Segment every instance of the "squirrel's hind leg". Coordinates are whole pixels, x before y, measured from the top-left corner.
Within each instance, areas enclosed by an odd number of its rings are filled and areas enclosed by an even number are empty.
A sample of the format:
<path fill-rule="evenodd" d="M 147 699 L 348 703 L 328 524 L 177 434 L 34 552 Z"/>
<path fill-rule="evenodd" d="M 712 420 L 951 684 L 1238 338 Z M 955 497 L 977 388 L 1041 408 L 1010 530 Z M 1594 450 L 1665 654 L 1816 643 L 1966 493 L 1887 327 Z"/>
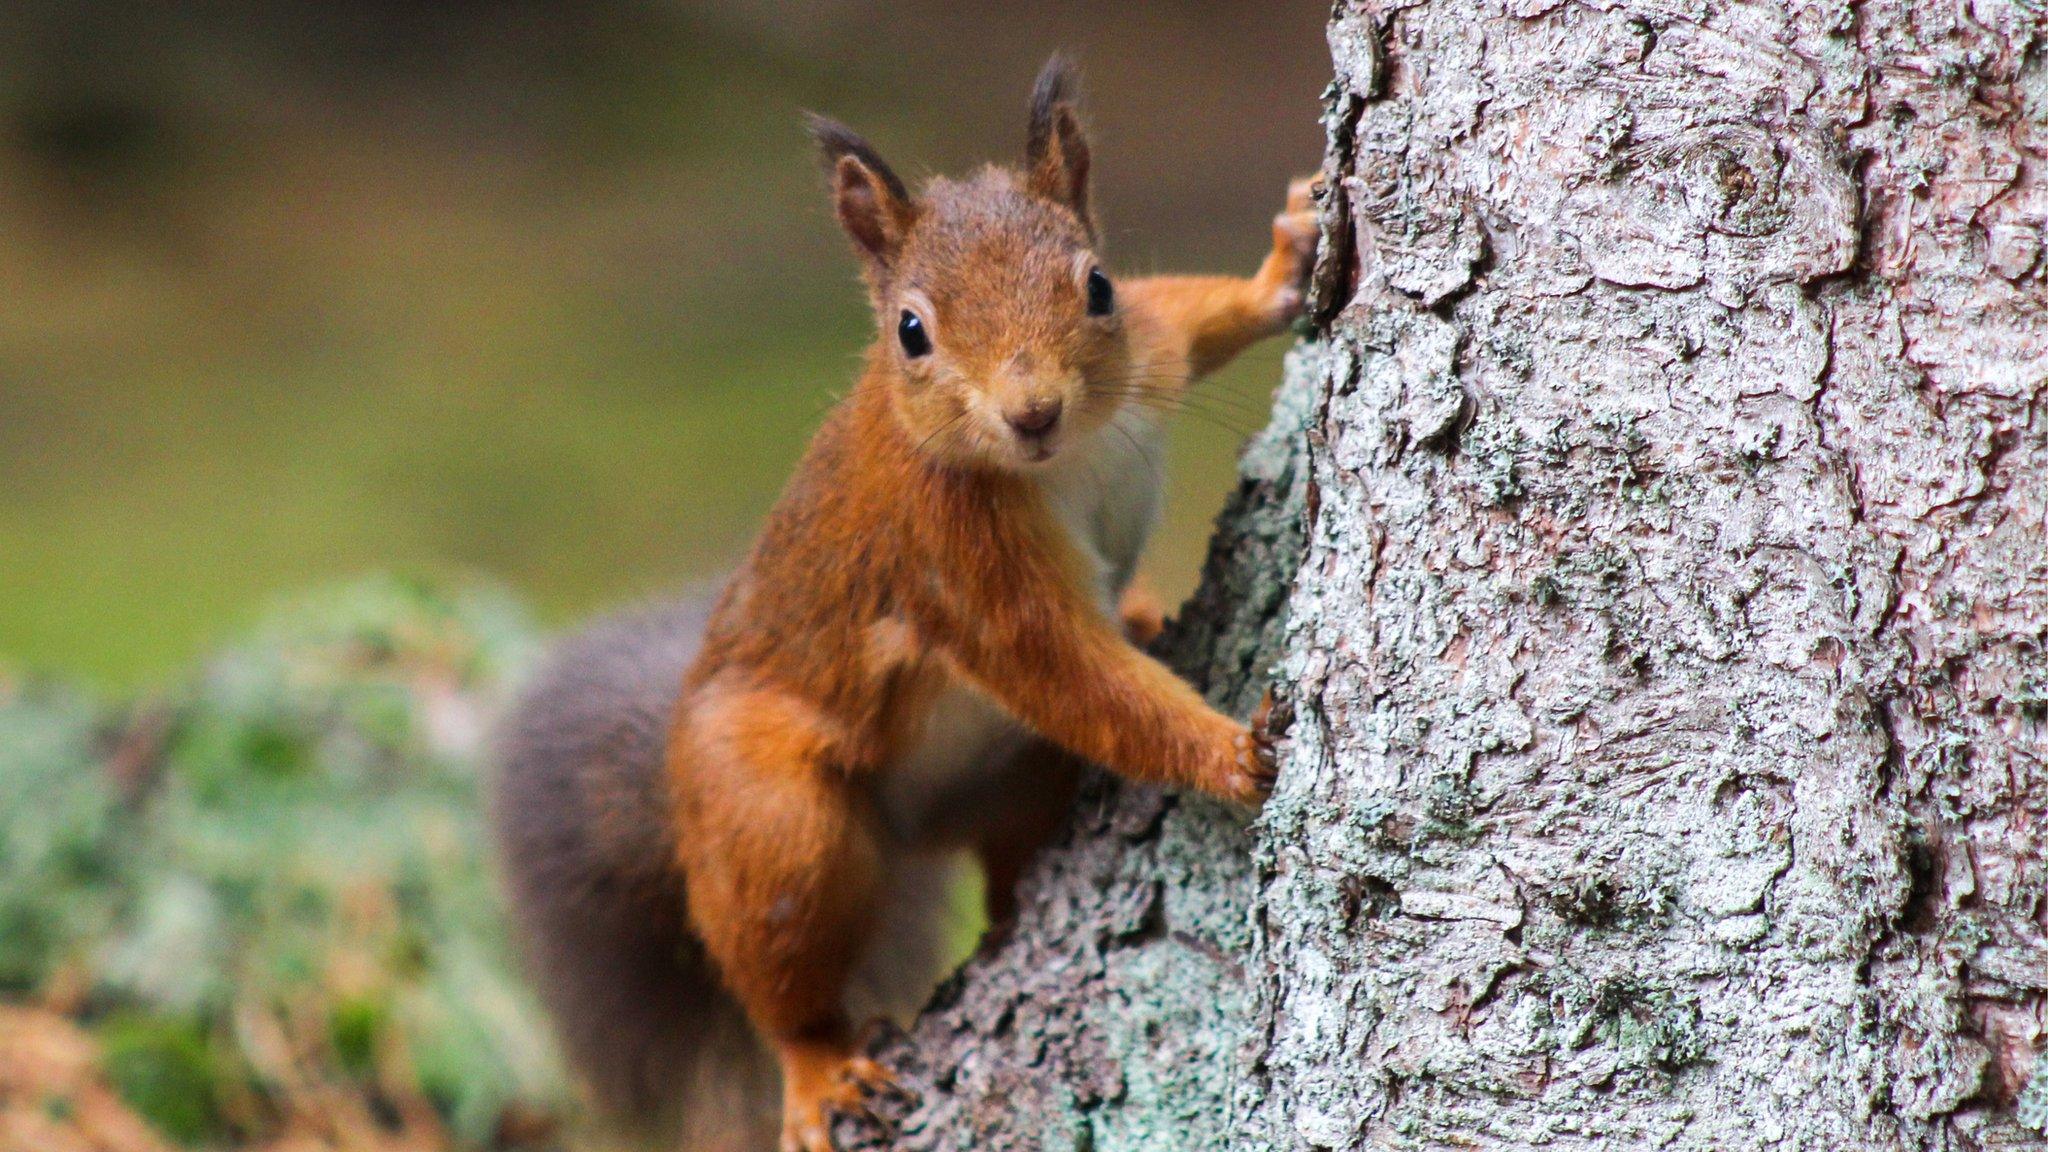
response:
<path fill-rule="evenodd" d="M 767 692 L 738 693 L 693 709 L 691 735 L 677 742 L 671 762 L 680 801 L 680 843 L 693 927 L 753 1026 L 776 1053 L 783 1077 L 783 1152 L 830 1152 L 830 1111 L 857 1107 L 864 1091 L 887 1086 L 887 1073 L 858 1055 L 858 1036 L 846 1008 L 847 985 L 880 919 L 889 870 L 881 824 L 869 797 L 830 761 L 834 745 L 794 702 Z"/>

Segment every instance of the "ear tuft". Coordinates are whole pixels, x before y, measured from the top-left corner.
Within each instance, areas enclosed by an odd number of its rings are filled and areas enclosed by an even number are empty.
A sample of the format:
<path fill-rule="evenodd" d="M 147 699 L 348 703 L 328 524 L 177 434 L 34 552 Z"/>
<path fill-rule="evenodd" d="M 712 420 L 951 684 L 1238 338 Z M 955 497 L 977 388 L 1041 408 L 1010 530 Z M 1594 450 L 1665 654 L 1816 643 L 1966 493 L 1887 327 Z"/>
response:
<path fill-rule="evenodd" d="M 1026 156 L 1027 180 L 1032 191 L 1071 208 L 1092 235 L 1095 229 L 1088 203 L 1088 182 L 1091 153 L 1074 104 L 1078 99 L 1078 74 L 1072 60 L 1064 53 L 1055 53 L 1041 69 L 1032 94 Z"/>
<path fill-rule="evenodd" d="M 889 192 L 897 198 L 907 202 L 910 198 L 907 188 L 886 163 L 863 138 L 841 122 L 816 113 L 806 112 L 804 116 L 807 129 L 820 150 L 824 165 L 828 172 L 835 170 L 842 157 L 853 156 L 882 180 Z"/>
<path fill-rule="evenodd" d="M 836 120 L 813 113 L 805 113 L 806 126 L 817 145 L 831 181 L 835 210 L 840 222 L 866 258 L 886 268 L 900 252 L 915 217 L 915 209 L 905 184 L 863 138 Z"/>
<path fill-rule="evenodd" d="M 1061 105 L 1071 105 L 1078 100 L 1079 92 L 1078 70 L 1072 58 L 1062 50 L 1048 58 L 1035 82 L 1031 98 L 1027 160 L 1034 164 L 1043 156 L 1046 144 L 1054 134 L 1054 110 Z"/>

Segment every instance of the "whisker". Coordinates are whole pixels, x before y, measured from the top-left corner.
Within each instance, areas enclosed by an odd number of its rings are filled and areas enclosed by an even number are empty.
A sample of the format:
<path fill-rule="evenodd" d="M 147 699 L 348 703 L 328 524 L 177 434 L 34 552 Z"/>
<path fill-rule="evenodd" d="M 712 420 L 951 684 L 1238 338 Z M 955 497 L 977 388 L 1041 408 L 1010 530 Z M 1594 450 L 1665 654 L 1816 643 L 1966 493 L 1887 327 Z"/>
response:
<path fill-rule="evenodd" d="M 917 451 L 921 452 L 936 438 L 950 429 L 968 416 L 971 410 L 963 407 L 956 415 L 942 424 L 919 443 Z"/>
<path fill-rule="evenodd" d="M 1267 418 L 1269 410 L 1207 397 L 1190 397 L 1149 391 L 1127 390 L 1103 390 L 1101 394 L 1121 398 L 1140 398 L 1159 401 L 1174 406 L 1197 410 L 1211 410 L 1219 413 L 1263 421 Z"/>
<path fill-rule="evenodd" d="M 1262 426 L 1268 417 L 1267 412 L 1210 403 L 1204 400 L 1142 391 L 1105 391 L 1101 393 L 1118 399 L 1142 403 L 1156 411 L 1197 413 L 1221 418 L 1253 420 Z"/>
<path fill-rule="evenodd" d="M 1237 436 L 1243 437 L 1253 435 L 1254 429 L 1233 423 L 1223 415 L 1195 408 L 1175 404 L 1155 398 L 1129 397 L 1128 401 L 1171 416 L 1194 418 Z"/>
<path fill-rule="evenodd" d="M 1179 382 L 1173 376 L 1126 376 L 1090 382 L 1093 388 L 1115 388 L 1127 386 L 1143 387 L 1180 394 L 1191 394 L 1236 404 L 1265 407 L 1261 401 L 1252 397 L 1226 391 L 1198 391 L 1188 388 L 1173 386 Z"/>
<path fill-rule="evenodd" d="M 1156 448 L 1149 450 L 1127 429 L 1112 421 L 1109 426 L 1117 431 L 1146 462 L 1149 468 L 1157 469 L 1159 465 Z"/>
<path fill-rule="evenodd" d="M 1239 403 L 1255 403 L 1254 398 L 1236 393 L 1185 388 L 1169 378 L 1130 376 L 1094 382 L 1096 387 L 1116 387 L 1131 386 L 1169 392 L 1178 395 L 1183 394 L 1225 399 Z"/>

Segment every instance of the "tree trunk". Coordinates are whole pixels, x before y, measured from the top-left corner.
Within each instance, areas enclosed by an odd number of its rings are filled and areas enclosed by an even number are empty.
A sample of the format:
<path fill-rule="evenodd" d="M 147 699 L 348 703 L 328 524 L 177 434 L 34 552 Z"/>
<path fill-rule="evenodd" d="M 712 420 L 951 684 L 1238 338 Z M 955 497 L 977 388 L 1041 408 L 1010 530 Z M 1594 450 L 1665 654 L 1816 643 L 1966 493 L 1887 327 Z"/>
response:
<path fill-rule="evenodd" d="M 923 1100 L 890 1112 L 902 1135 L 847 1122 L 847 1142 L 915 1149 L 2042 1149 L 2048 1121 L 2048 1020 L 2048 411 L 2048 270 L 2048 39 L 2041 0 L 1381 0 L 1336 11 L 1318 339 L 1296 353 L 1171 654 L 1217 700 L 1245 712 L 1271 677 L 1288 723 L 1278 792 L 1253 826 L 1210 804 L 1102 782 L 1033 884 L 1029 911 L 1008 943 L 985 949 L 886 1052 Z"/>

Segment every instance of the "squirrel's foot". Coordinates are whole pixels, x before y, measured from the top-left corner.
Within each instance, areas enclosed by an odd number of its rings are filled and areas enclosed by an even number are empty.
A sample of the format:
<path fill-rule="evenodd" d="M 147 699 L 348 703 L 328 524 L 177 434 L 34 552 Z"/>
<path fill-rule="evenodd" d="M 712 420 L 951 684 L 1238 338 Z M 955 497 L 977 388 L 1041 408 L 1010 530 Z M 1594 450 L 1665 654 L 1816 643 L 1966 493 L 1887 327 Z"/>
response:
<path fill-rule="evenodd" d="M 831 1136 L 832 1119 L 839 1114 L 879 1122 L 872 1103 L 882 1097 L 910 1098 L 910 1093 L 898 1083 L 890 1069 L 865 1056 L 853 1055 L 801 1082 L 785 1084 L 784 1118 L 780 1146 L 782 1152 L 836 1152 Z"/>

